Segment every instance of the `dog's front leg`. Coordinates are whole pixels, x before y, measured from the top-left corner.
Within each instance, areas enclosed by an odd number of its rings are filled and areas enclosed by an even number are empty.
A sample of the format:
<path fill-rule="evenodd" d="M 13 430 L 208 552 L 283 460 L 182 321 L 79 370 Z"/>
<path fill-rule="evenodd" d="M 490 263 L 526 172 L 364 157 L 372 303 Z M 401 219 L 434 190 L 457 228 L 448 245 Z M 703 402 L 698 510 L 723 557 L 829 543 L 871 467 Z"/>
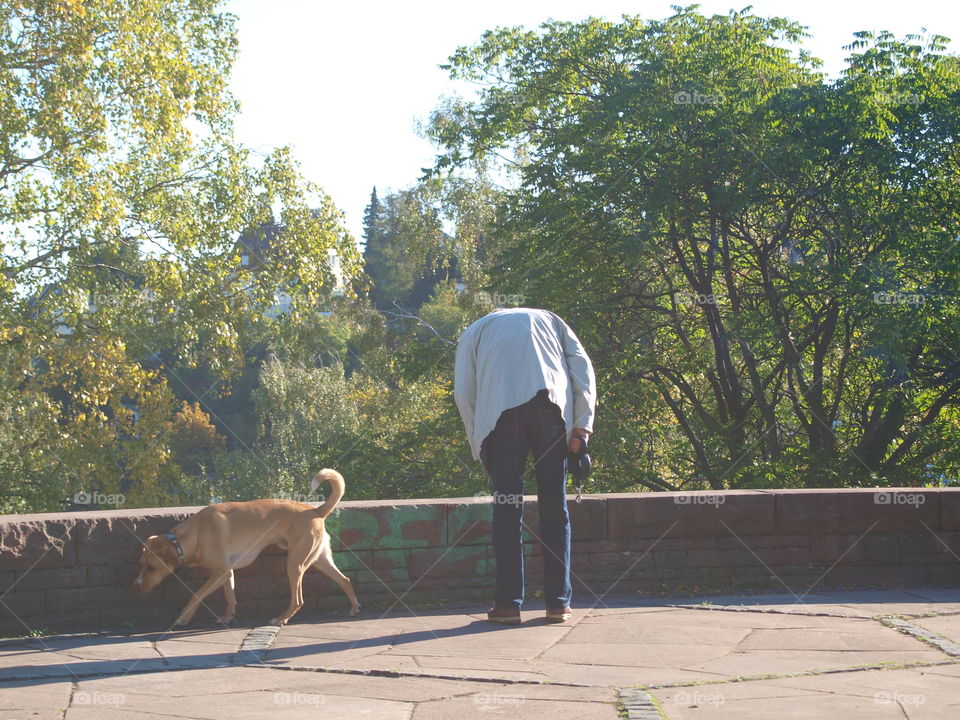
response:
<path fill-rule="evenodd" d="M 225 583 L 228 577 L 232 577 L 232 570 L 228 569 L 216 571 L 193 596 L 183 609 L 179 617 L 174 623 L 174 627 L 184 625 L 191 621 L 199 606 L 208 595 L 216 589 Z"/>

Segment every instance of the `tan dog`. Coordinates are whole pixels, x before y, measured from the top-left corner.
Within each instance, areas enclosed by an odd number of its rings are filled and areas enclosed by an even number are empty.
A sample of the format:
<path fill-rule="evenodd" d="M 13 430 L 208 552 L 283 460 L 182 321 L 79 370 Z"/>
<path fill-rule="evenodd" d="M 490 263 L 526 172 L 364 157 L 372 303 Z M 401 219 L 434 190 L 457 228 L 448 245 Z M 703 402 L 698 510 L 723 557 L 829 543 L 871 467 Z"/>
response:
<path fill-rule="evenodd" d="M 330 536 L 325 530 L 324 520 L 333 510 L 344 494 L 344 479 L 336 470 L 323 469 L 312 479 L 311 490 L 315 491 L 321 482 L 326 481 L 331 485 L 331 496 L 319 507 L 292 501 L 267 499 L 244 502 L 229 502 L 210 505 L 180 523 L 165 535 L 154 535 L 147 539 L 140 558 L 140 572 L 133 583 L 134 590 L 147 594 L 180 565 L 210 569 L 213 574 L 186 605 L 173 625 L 182 625 L 190 622 L 202 601 L 222 585 L 226 601 L 225 613 L 217 619 L 225 623 L 234 619 L 236 607 L 233 570 L 247 566 L 254 561 L 265 547 L 275 544 L 287 552 L 287 572 L 291 591 L 290 606 L 270 624 L 283 625 L 303 606 L 302 581 L 305 572 L 311 565 L 331 578 L 346 594 L 351 604 L 350 616 L 357 615 L 360 607 L 350 581 L 333 563 Z"/>

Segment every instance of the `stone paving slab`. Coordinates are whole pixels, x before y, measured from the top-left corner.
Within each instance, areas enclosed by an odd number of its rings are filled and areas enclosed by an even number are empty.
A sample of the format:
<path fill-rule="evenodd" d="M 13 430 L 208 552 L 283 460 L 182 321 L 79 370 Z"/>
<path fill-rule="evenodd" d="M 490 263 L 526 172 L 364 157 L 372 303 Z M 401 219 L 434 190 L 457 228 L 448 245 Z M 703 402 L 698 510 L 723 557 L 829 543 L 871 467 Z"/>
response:
<path fill-rule="evenodd" d="M 5 698 L 12 698 L 15 689 L 21 705 L 3 709 L 4 718 L 11 711 L 24 713 L 23 718 L 36 717 L 35 711 L 66 720 L 187 717 L 209 719 L 260 720 L 282 714 L 283 718 L 349 718 L 368 717 L 380 720 L 420 718 L 486 718 L 508 710 L 512 718 L 618 718 L 616 696 L 608 689 L 554 689 L 549 687 L 415 678 L 393 678 L 321 673 L 281 672 L 272 669 L 235 667 L 201 671 L 174 671 L 158 676 L 140 675 L 79 681 L 73 691 L 69 682 L 61 681 L 24 690 L 0 686 Z M 63 715 L 72 692 L 73 704 Z"/>
<path fill-rule="evenodd" d="M 913 590 L 817 594 L 798 600 L 789 594 L 690 597 L 610 596 L 595 607 L 575 608 L 573 621 L 558 626 L 544 622 L 541 610 L 524 611 L 518 628 L 486 623 L 484 605 L 464 605 L 446 609 L 396 610 L 382 616 L 369 611 L 356 618 L 302 615 L 289 627 L 198 627 L 164 633 L 90 634 L 0 640 L 0 720 L 195 718 L 199 720 L 262 718 L 282 713 L 285 718 L 488 718 L 492 716 L 664 720 L 743 718 L 906 718 L 910 720 L 960 717 L 960 655 L 952 651 L 960 637 L 960 593 L 949 590 Z"/>
<path fill-rule="evenodd" d="M 960 665 L 951 665 L 920 669 L 878 670 L 686 687 L 649 691 L 659 702 L 668 720 L 731 720 L 745 718 L 875 718 L 879 720 L 954 720 L 960 716 L 960 698 L 956 692 L 960 681 Z"/>
<path fill-rule="evenodd" d="M 390 617 L 378 622 L 390 631 L 371 638 L 355 620 L 323 623 L 324 633 L 341 639 L 332 640 L 291 637 L 285 627 L 263 660 L 272 665 L 350 669 L 370 668 L 372 657 L 411 656 L 423 669 L 446 675 L 523 680 L 621 685 L 631 674 L 642 682 L 713 680 L 767 672 L 790 673 L 811 670 L 828 670 L 886 662 L 909 663 L 943 660 L 944 654 L 917 639 L 867 618 L 854 618 L 717 612 L 701 608 L 629 615 L 582 615 L 567 625 L 549 625 L 536 613 L 524 613 L 521 627 L 497 627 L 468 614 L 438 616 L 435 629 L 424 629 L 424 617 Z M 607 667 L 617 669 L 607 681 L 602 677 Z M 573 666 L 573 672 L 558 672 Z"/>

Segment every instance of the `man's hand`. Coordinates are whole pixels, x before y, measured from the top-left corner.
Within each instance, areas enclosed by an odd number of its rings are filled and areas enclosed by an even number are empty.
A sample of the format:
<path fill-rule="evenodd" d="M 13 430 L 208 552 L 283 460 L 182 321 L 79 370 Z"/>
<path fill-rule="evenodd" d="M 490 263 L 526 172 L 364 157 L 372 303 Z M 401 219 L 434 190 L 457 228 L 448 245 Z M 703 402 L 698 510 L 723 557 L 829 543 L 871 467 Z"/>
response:
<path fill-rule="evenodd" d="M 587 439 L 590 433 L 584 429 L 578 428 L 573 428 L 568 450 L 572 454 L 576 454 L 580 451 L 581 443 L 581 438 Z"/>

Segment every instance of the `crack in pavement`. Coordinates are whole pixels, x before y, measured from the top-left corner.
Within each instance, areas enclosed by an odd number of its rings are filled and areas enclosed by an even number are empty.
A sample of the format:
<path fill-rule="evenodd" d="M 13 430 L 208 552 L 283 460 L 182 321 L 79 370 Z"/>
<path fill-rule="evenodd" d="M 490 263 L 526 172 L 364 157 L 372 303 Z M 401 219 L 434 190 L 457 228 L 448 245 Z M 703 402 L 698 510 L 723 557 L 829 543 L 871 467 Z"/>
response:
<path fill-rule="evenodd" d="M 667 607 L 671 609 L 685 609 L 734 612 L 744 612 L 808 616 L 815 617 L 827 617 L 871 619 L 878 620 L 891 617 L 918 618 L 960 615 L 960 610 L 928 611 L 921 613 L 879 613 L 867 616 L 838 612 L 791 609 L 785 609 L 781 607 L 772 607 L 741 605 L 727 605 L 705 602 L 696 604 L 688 603 L 670 603 Z"/>
<path fill-rule="evenodd" d="M 667 682 L 636 685 L 637 689 L 651 690 L 668 689 L 678 687 L 692 687 L 754 681 L 787 679 L 797 677 L 839 674 L 877 670 L 904 670 L 931 667 L 960 665 L 960 660 L 947 659 L 949 660 L 921 661 L 894 664 L 888 663 L 876 663 L 859 666 L 818 670 L 808 670 L 777 674 L 760 674 L 728 677 L 723 679 L 711 680 Z"/>
<path fill-rule="evenodd" d="M 765 608 L 750 606 L 733 606 L 708 604 L 701 603 L 699 604 L 671 604 L 670 608 L 683 609 L 730 612 L 748 612 L 766 614 L 777 614 L 819 617 L 850 618 L 857 618 L 862 616 L 851 615 L 840 613 L 817 611 L 788 610 L 777 608 Z"/>
<path fill-rule="evenodd" d="M 377 677 L 397 677 L 422 678 L 502 684 L 545 685 L 568 687 L 597 688 L 606 688 L 611 686 L 560 681 L 549 681 L 531 679 L 505 678 L 462 675 L 427 671 L 421 672 L 401 670 L 325 667 L 321 666 L 277 665 L 266 663 L 244 665 L 257 668 L 303 672 L 330 673 L 336 674 L 359 675 Z"/>

